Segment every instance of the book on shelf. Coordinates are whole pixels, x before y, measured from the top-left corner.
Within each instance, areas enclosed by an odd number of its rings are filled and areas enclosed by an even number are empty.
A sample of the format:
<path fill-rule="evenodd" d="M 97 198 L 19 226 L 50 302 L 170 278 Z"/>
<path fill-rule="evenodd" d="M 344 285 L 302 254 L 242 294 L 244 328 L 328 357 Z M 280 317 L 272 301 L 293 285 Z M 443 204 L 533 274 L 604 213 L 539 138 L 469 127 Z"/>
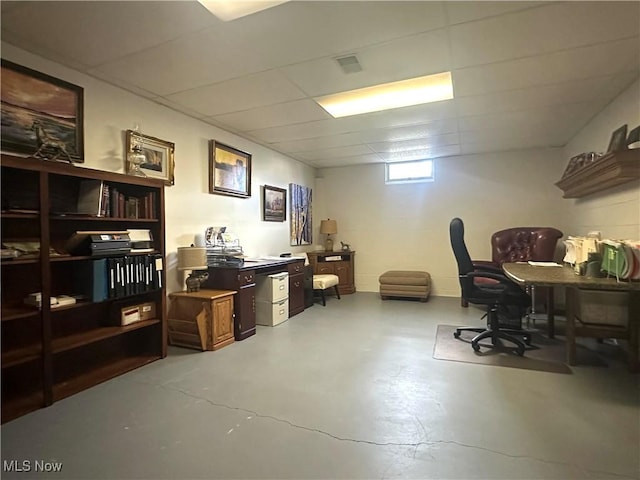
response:
<path fill-rule="evenodd" d="M 105 195 L 105 183 L 100 180 L 89 179 L 80 181 L 76 210 L 78 214 L 85 214 L 95 216 L 104 216 L 105 209 L 104 205 L 105 197 L 108 197 L 108 193 Z"/>

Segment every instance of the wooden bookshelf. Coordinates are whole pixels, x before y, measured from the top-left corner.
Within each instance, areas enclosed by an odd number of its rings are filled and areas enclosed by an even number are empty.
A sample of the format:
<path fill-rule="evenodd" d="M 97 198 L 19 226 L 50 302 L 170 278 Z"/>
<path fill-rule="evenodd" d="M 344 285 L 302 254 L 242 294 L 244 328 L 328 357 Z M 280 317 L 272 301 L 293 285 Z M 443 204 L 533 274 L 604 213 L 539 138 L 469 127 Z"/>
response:
<path fill-rule="evenodd" d="M 140 228 L 149 229 L 154 239 L 154 256 L 165 257 L 164 184 L 162 180 L 138 177 L 90 169 L 70 164 L 2 154 L 0 158 L 3 197 L 0 214 L 2 242 L 38 241 L 41 253 L 28 258 L 21 257 L 0 261 L 1 274 L 2 402 L 2 422 L 6 422 L 148 363 L 165 357 L 167 352 L 166 271 L 159 271 L 162 288 L 146 288 L 142 293 L 111 297 L 95 302 L 85 299 L 75 304 L 55 308 L 50 306 L 50 297 L 76 293 L 73 279 L 86 270 L 87 264 L 97 258 L 87 255 L 71 255 L 62 248 L 74 231 L 89 230 L 113 231 Z M 125 218 L 120 215 L 95 216 L 78 214 L 74 209 L 77 204 L 80 181 L 92 179 L 130 198 L 148 199 L 142 211 L 145 218 Z M 156 309 L 155 318 L 120 327 L 120 309 L 152 301 Z M 27 294 L 41 291 L 42 309 L 25 305 L 23 301 Z M 151 253 L 130 254 L 134 257 Z"/>

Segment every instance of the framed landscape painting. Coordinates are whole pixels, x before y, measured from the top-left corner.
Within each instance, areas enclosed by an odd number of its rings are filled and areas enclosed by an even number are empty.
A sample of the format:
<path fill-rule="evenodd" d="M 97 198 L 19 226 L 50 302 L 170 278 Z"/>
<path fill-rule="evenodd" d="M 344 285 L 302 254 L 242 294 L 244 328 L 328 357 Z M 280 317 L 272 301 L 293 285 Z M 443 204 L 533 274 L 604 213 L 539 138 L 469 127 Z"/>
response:
<path fill-rule="evenodd" d="M 83 88 L 26 67 L 2 59 L 1 66 L 1 147 L 4 152 L 33 156 L 53 160 L 65 160 L 71 162 L 84 162 L 83 115 Z"/>
<path fill-rule="evenodd" d="M 283 222 L 286 218 L 286 190 L 281 188 L 265 185 L 263 192 L 263 221 Z"/>
<path fill-rule="evenodd" d="M 209 177 L 209 193 L 247 198 L 251 196 L 251 165 L 252 155 L 235 148 L 218 142 L 214 140 L 210 140 Z"/>

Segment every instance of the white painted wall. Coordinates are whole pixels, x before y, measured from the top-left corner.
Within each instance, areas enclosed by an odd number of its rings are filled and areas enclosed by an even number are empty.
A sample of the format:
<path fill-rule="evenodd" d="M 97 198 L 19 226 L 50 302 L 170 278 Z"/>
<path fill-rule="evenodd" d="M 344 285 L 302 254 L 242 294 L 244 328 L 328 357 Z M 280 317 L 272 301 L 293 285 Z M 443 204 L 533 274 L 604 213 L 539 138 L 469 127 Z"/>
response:
<path fill-rule="evenodd" d="M 567 220 L 567 234 L 583 235 L 590 231 L 596 230 L 602 232 L 603 237 L 622 239 L 640 239 L 640 181 L 635 181 L 579 199 L 570 199 L 564 200 L 568 207 L 570 214 Z M 640 81 L 639 79 L 611 103 L 570 141 L 563 150 L 564 164 L 566 165 L 571 157 L 584 152 L 604 152 L 607 148 L 612 132 L 626 123 L 630 130 L 640 125 Z"/>
<path fill-rule="evenodd" d="M 378 276 L 386 270 L 399 269 L 427 270 L 432 274 L 433 295 L 459 296 L 459 286 L 455 261 L 449 242 L 449 221 L 457 216 L 465 222 L 465 241 L 473 259 L 490 259 L 490 237 L 493 232 L 513 226 L 554 226 L 563 229 L 562 192 L 554 184 L 563 171 L 564 161 L 561 149 L 539 149 L 525 151 L 441 158 L 436 160 L 435 182 L 388 185 L 384 184 L 384 168 L 383 164 L 321 169 L 316 184 L 319 200 L 316 211 L 321 218 L 335 218 L 338 222 L 337 247 L 340 240 L 350 243 L 356 252 L 355 261 L 356 288 L 360 291 L 379 291 Z"/>
<path fill-rule="evenodd" d="M 289 223 L 262 222 L 261 218 L 262 198 L 261 186 L 266 184 L 287 189 L 290 182 L 314 188 L 315 169 L 254 143 L 97 80 L 91 77 L 36 56 L 2 42 L 2 57 L 17 63 L 83 87 L 84 93 L 85 162 L 81 167 L 124 173 L 124 132 L 139 122 L 143 133 L 176 143 L 175 186 L 166 187 L 166 235 L 168 292 L 183 289 L 182 276 L 175 268 L 177 247 L 191 245 L 196 233 L 203 233 L 207 225 L 228 226 L 228 230 L 237 234 L 246 253 L 250 255 L 278 254 L 286 251 L 297 252 L 305 248 L 289 246 Z M 251 198 L 245 199 L 208 194 L 208 142 L 211 138 L 253 154 Z"/>

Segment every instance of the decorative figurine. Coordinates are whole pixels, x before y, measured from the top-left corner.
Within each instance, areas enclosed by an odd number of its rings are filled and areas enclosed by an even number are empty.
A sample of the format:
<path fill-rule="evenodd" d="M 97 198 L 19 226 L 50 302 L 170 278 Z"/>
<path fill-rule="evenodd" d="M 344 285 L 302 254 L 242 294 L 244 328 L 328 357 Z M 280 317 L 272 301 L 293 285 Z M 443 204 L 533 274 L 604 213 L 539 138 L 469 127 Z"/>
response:
<path fill-rule="evenodd" d="M 207 280 L 209 276 L 208 272 L 203 272 L 193 271 L 186 279 L 187 292 L 191 293 L 192 292 L 199 292 L 201 283 Z"/>
<path fill-rule="evenodd" d="M 33 157 L 46 159 L 47 160 L 55 160 L 63 154 L 65 155 L 68 162 L 73 164 L 73 162 L 66 148 L 65 142 L 57 139 L 45 131 L 39 120 L 35 120 L 33 123 L 31 128 L 35 131 L 37 144 L 38 147 L 36 151 L 33 155 Z M 46 149 L 53 150 L 54 154 L 51 156 L 47 156 L 43 151 Z"/>
<path fill-rule="evenodd" d="M 342 251 L 343 251 L 347 252 L 351 250 L 350 248 L 350 244 L 347 244 L 341 241 Z"/>

